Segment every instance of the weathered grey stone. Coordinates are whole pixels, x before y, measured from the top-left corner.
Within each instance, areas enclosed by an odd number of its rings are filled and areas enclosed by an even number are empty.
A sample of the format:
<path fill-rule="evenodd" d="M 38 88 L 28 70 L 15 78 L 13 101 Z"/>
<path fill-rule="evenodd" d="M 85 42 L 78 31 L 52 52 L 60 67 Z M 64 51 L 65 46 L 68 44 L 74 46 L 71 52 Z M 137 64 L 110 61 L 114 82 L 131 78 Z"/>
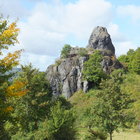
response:
<path fill-rule="evenodd" d="M 82 75 L 83 63 L 88 59 L 85 57 L 78 57 L 74 56 L 76 57 L 65 58 L 67 59 L 61 59 L 61 62 L 59 66 L 53 65 L 48 67 L 46 74 L 47 78 L 50 82 L 51 88 L 52 86 L 53 95 L 59 94 L 63 94 L 66 98 L 69 98 L 75 92 L 81 89 L 83 89 L 82 82 Z"/>
<path fill-rule="evenodd" d="M 93 31 L 90 37 L 88 46 L 87 47 L 87 48 L 91 48 L 101 50 L 105 50 L 109 51 L 113 54 L 115 54 L 115 49 L 112 43 L 110 36 L 107 31 L 107 29 L 103 27 L 97 26 Z"/>
<path fill-rule="evenodd" d="M 70 86 L 69 83 L 68 79 L 66 79 L 63 84 L 62 93 L 67 99 L 71 96 Z"/>
<path fill-rule="evenodd" d="M 84 81 L 83 84 L 83 91 L 86 93 L 88 90 L 89 86 L 88 85 L 88 81 Z"/>

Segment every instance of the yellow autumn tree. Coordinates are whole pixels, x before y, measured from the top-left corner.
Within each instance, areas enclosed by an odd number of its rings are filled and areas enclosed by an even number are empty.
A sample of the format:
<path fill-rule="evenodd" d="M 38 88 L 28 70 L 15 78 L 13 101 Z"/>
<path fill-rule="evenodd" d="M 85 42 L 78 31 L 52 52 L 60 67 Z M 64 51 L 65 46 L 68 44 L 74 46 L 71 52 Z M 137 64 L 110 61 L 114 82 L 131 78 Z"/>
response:
<path fill-rule="evenodd" d="M 16 22 L 10 23 L 9 22 L 7 19 L 0 18 L 0 139 L 6 139 L 7 136 L 6 136 L 4 128 L 4 124 L 8 119 L 10 115 L 10 112 L 15 108 L 8 102 L 9 98 L 18 97 L 25 95 L 27 92 L 27 90 L 25 90 L 26 83 L 21 81 L 15 81 L 13 82 L 14 73 L 12 73 L 12 69 L 19 64 L 19 58 L 22 50 L 19 50 L 12 53 L 8 52 L 8 51 L 11 47 L 15 46 L 16 43 L 18 43 L 17 37 L 19 32 L 19 28 L 17 28 L 17 26 Z"/>

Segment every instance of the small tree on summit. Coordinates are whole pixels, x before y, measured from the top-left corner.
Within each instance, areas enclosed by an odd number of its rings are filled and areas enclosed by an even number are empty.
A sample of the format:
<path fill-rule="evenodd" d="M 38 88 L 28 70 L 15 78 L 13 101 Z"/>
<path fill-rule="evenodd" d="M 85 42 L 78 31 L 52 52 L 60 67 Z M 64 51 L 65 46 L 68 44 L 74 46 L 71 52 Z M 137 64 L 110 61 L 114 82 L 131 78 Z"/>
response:
<path fill-rule="evenodd" d="M 68 57 L 69 53 L 70 53 L 71 47 L 69 44 L 65 44 L 61 52 L 61 57 L 64 58 Z"/>

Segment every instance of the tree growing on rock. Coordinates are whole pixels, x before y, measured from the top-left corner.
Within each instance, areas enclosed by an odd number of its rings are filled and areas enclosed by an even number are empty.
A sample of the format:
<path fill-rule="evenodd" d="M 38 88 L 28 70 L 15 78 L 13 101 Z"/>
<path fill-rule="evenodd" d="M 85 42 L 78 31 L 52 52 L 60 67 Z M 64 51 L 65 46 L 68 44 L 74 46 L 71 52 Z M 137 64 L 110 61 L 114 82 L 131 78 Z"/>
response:
<path fill-rule="evenodd" d="M 103 57 L 100 52 L 101 51 L 96 51 L 91 55 L 90 56 L 89 60 L 84 63 L 83 76 L 84 79 L 92 83 L 93 83 L 94 86 L 98 86 L 101 81 L 101 79 L 105 79 L 106 78 L 106 74 L 103 70 L 101 63 L 102 59 L 103 61 Z"/>
<path fill-rule="evenodd" d="M 63 58 L 67 58 L 70 52 L 71 48 L 72 47 L 68 44 L 65 44 L 63 48 L 62 47 L 61 56 Z"/>

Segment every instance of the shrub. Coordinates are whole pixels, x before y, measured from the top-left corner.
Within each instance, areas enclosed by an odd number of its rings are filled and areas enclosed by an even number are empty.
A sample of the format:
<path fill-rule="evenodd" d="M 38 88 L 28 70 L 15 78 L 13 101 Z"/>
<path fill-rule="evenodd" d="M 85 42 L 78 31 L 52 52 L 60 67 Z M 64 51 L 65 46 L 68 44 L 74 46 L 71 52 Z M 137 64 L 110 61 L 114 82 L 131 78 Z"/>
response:
<path fill-rule="evenodd" d="M 69 105 L 66 100 L 61 98 L 62 99 L 57 100 L 50 109 L 50 113 L 49 115 L 44 122 L 40 123 L 38 131 L 36 131 L 35 136 L 36 139 L 35 140 L 41 139 L 42 140 L 46 139 L 47 140 L 70 140 L 74 139 L 75 133 L 74 128 L 73 130 L 74 116 L 73 112 L 69 107 Z"/>
<path fill-rule="evenodd" d="M 55 65 L 58 66 L 61 64 L 61 59 L 57 59 L 55 62 Z"/>
<path fill-rule="evenodd" d="M 80 48 L 78 52 L 79 55 L 82 56 L 86 56 L 88 52 L 87 51 L 85 48 Z"/>

